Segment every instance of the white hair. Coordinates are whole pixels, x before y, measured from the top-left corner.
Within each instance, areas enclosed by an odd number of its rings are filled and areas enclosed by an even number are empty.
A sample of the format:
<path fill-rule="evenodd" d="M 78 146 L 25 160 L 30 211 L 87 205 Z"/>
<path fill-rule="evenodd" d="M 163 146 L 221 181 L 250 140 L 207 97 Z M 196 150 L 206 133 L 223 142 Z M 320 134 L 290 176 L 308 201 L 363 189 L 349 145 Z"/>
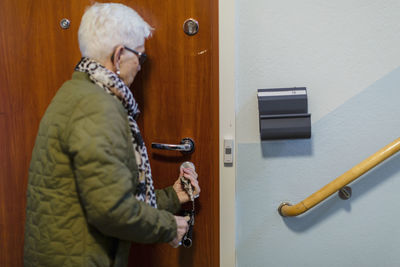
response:
<path fill-rule="evenodd" d="M 86 10 L 82 18 L 78 33 L 78 37 L 80 50 L 83 57 L 88 57 L 100 61 L 106 60 L 113 52 L 117 45 L 123 45 L 134 49 L 144 44 L 145 39 L 151 36 L 153 28 L 148 25 L 137 12 L 131 8 L 121 4 L 113 3 L 95 3 Z"/>

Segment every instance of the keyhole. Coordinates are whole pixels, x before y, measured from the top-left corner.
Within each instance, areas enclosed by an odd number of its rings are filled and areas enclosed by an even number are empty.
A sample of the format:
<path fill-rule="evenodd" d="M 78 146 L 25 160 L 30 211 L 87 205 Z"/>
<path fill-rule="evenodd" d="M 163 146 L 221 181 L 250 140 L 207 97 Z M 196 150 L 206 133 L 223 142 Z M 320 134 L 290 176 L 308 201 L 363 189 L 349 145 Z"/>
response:
<path fill-rule="evenodd" d="M 191 18 L 184 22 L 183 29 L 186 34 L 190 36 L 197 34 L 197 33 L 199 29 L 199 25 L 197 21 Z"/>

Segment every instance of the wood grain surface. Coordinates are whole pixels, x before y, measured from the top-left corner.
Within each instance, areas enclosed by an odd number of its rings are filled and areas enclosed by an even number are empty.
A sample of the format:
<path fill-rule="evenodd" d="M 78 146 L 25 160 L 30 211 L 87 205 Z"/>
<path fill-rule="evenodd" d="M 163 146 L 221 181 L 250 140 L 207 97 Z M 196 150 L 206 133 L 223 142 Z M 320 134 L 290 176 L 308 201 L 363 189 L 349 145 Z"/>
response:
<path fill-rule="evenodd" d="M 198 208 L 192 248 L 173 249 L 166 244 L 154 245 L 135 245 L 131 251 L 131 266 L 219 266 L 219 204 L 218 69 L 218 1 L 148 0 L 119 1 L 134 8 L 155 28 L 153 37 L 145 43 L 149 58 L 132 86 L 132 90 L 139 103 L 142 113 L 139 122 L 149 153 L 156 188 L 170 185 L 177 179 L 179 166 L 185 160 L 192 160 L 197 168 L 202 189 L 201 196 L 196 203 Z M 77 32 L 82 14 L 91 1 L 3 0 L 0 5 L 0 197 L 0 266 L 22 266 L 25 213 L 26 189 L 30 158 L 40 120 L 50 101 L 62 83 L 70 78 L 73 70 L 80 57 L 77 38 Z M 150 148 L 152 142 L 179 143 L 183 137 L 192 137 L 196 143 L 196 152 L 189 156 L 176 152 L 155 151 Z M 183 32 L 183 23 L 188 18 L 199 20 L 200 28 L 198 35 L 188 36 Z M 71 21 L 71 27 L 65 31 L 59 24 L 64 17 Z"/>

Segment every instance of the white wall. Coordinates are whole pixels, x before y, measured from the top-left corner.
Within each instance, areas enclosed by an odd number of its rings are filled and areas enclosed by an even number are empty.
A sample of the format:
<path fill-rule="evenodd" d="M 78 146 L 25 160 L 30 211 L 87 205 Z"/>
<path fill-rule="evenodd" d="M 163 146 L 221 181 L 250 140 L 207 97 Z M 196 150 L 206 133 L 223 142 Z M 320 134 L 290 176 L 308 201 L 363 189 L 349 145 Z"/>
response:
<path fill-rule="evenodd" d="M 400 1 L 341 0 L 333 1 L 307 0 L 301 1 L 235 0 L 235 74 L 237 162 L 236 187 L 236 236 L 237 266 L 398 266 L 400 259 L 397 249 L 400 245 L 399 216 L 391 211 L 398 209 L 400 197 L 397 192 L 400 187 L 400 155 L 394 157 L 352 184 L 353 196 L 349 201 L 342 201 L 335 195 L 313 210 L 297 218 L 281 218 L 276 210 L 281 201 L 297 203 L 359 162 L 399 136 L 400 130 L 400 29 Z M 291 140 L 260 142 L 258 125 L 257 88 L 295 87 L 304 86 L 308 88 L 309 110 L 312 115 L 312 138 L 307 140 Z"/>
<path fill-rule="evenodd" d="M 312 122 L 317 121 L 339 106 L 351 97 L 360 92 L 373 82 L 381 78 L 399 65 L 400 24 L 399 17 L 400 2 L 387 0 L 380 1 L 362 0 L 306 0 L 302 1 L 290 0 L 277 1 L 265 0 L 236 0 L 236 61 L 237 133 L 238 143 L 259 143 L 256 97 L 256 89 L 263 88 L 307 86 L 309 94 L 309 109 L 312 114 Z"/>

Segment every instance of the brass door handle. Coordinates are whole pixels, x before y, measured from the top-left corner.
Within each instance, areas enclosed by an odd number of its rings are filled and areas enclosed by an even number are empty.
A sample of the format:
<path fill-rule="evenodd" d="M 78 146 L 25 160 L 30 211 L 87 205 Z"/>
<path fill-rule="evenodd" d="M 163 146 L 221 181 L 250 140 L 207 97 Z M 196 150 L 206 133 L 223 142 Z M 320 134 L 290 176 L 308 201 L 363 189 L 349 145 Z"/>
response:
<path fill-rule="evenodd" d="M 193 153 L 194 149 L 195 149 L 195 145 L 194 141 L 190 138 L 186 137 L 181 140 L 180 144 L 168 144 L 156 143 L 152 143 L 151 147 L 154 149 L 170 150 L 177 151 L 188 154 Z"/>

